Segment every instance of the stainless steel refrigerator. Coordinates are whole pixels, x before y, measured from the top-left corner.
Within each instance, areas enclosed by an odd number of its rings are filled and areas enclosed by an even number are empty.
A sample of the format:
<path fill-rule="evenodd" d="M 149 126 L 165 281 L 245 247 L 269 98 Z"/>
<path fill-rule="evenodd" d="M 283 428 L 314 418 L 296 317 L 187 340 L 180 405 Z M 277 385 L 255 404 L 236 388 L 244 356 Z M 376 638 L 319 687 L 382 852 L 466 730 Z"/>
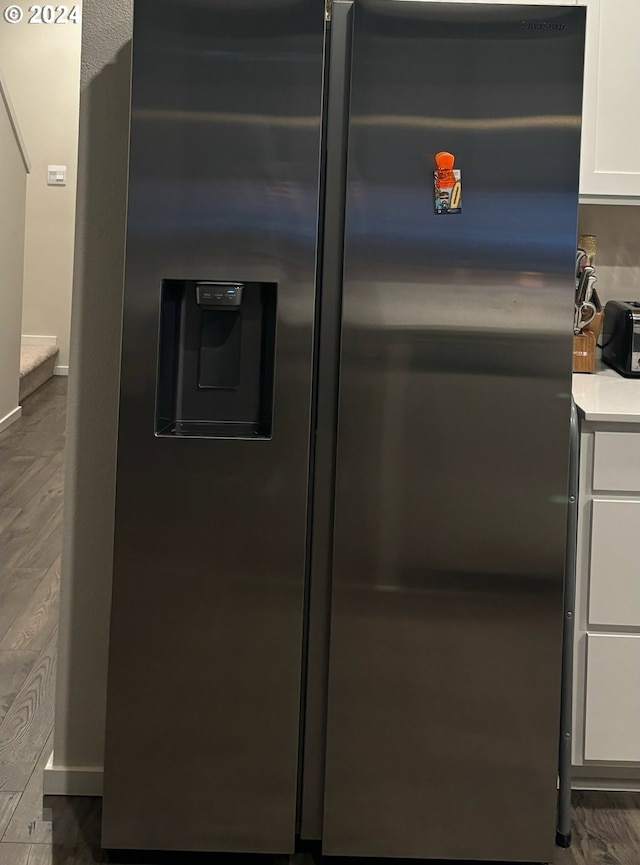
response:
<path fill-rule="evenodd" d="M 135 0 L 130 164 L 102 844 L 110 848 L 290 852 L 298 839 L 320 839 L 325 854 L 535 861 L 551 859 L 554 841 L 572 347 L 572 324 L 585 11 L 581 8 L 367 0 Z"/>

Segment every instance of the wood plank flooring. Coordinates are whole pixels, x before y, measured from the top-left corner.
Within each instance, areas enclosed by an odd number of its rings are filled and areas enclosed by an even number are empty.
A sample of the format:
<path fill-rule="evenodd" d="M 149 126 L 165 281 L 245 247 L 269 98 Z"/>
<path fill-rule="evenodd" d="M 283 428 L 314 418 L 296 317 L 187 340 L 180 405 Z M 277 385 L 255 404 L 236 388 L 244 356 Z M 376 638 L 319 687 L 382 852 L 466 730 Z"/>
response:
<path fill-rule="evenodd" d="M 88 865 L 112 861 L 100 847 L 100 799 L 75 797 L 42 797 L 42 771 L 52 748 L 53 716 L 62 515 L 66 379 L 59 377 L 51 380 L 24 401 L 22 418 L 0 437 L 0 865 Z M 556 850 L 553 865 L 640 865 L 640 794 L 574 793 L 573 844 L 569 850 Z M 236 865 L 261 862 L 276 865 L 285 861 L 285 857 L 241 857 L 138 854 L 134 857 L 119 857 L 115 861 L 170 865 L 205 861 L 214 865 L 233 861 Z M 311 851 L 291 857 L 292 865 L 345 865 L 346 860 L 325 859 Z M 361 859 L 350 861 L 355 865 L 366 865 Z M 381 860 L 370 860 L 371 865 L 381 865 Z"/>

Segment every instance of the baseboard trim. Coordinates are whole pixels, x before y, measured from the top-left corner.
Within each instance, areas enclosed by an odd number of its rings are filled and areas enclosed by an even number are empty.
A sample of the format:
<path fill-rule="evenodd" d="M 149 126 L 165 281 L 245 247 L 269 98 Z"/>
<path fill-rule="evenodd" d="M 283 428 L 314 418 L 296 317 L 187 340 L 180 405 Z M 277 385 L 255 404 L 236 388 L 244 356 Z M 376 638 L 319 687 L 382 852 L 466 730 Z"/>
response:
<path fill-rule="evenodd" d="M 22 334 L 21 339 L 21 343 L 24 345 L 57 345 L 57 336 L 41 335 L 36 335 Z"/>
<path fill-rule="evenodd" d="M 10 412 L 1 419 L 0 420 L 0 433 L 6 430 L 10 426 L 21 417 L 22 411 L 22 406 L 18 406 Z"/>
<path fill-rule="evenodd" d="M 96 797 L 101 797 L 103 792 L 103 767 L 67 767 L 54 765 L 52 752 L 43 771 L 43 795 L 62 795 Z M 574 777 L 572 781 L 572 789 L 581 791 L 640 792 L 640 779 L 629 779 Z"/>
<path fill-rule="evenodd" d="M 43 771 L 43 795 L 60 795 L 101 797 L 103 786 L 103 771 L 101 767 L 70 767 L 54 765 L 52 752 Z"/>
<path fill-rule="evenodd" d="M 573 778 L 571 786 L 573 790 L 584 791 L 615 792 L 630 792 L 635 793 L 640 792 L 640 780 L 607 778 Z"/>
<path fill-rule="evenodd" d="M 54 376 L 69 376 L 69 365 L 58 365 L 54 367 Z"/>
<path fill-rule="evenodd" d="M 640 205 L 640 196 L 635 195 L 611 195 L 589 194 L 579 195 L 579 204 L 594 205 Z"/>

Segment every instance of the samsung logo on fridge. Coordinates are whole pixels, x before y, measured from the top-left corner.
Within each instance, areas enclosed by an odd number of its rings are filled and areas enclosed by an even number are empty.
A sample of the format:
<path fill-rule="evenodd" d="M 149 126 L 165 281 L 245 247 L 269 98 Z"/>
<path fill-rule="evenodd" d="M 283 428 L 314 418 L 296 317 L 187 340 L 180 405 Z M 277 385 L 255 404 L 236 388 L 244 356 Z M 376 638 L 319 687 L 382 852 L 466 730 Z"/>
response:
<path fill-rule="evenodd" d="M 552 31 L 563 32 L 567 31 L 567 24 L 565 23 L 544 21 L 521 21 L 521 29 L 527 31 Z"/>

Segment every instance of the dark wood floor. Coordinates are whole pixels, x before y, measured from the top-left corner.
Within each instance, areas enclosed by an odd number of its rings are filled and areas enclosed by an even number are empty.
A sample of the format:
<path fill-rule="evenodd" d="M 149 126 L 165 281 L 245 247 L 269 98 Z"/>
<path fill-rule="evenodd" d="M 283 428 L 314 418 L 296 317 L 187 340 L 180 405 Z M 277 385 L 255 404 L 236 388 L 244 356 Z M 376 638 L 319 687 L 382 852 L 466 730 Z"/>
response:
<path fill-rule="evenodd" d="M 53 712 L 62 518 L 66 379 L 54 378 L 25 400 L 22 418 L 0 437 L 0 865 L 84 865 L 110 861 L 100 849 L 100 799 L 73 797 L 42 797 L 42 770 L 52 749 Z M 574 844 L 570 850 L 557 850 L 553 865 L 640 865 L 640 794 L 575 793 L 573 821 Z M 134 857 L 138 862 L 179 864 L 192 858 L 179 855 L 167 857 L 150 856 Z M 213 864 L 225 861 L 274 863 L 271 857 L 217 857 L 204 857 Z M 308 865 L 321 858 L 305 852 L 292 858 L 296 865 Z M 365 865 L 360 858 L 353 865 Z"/>

